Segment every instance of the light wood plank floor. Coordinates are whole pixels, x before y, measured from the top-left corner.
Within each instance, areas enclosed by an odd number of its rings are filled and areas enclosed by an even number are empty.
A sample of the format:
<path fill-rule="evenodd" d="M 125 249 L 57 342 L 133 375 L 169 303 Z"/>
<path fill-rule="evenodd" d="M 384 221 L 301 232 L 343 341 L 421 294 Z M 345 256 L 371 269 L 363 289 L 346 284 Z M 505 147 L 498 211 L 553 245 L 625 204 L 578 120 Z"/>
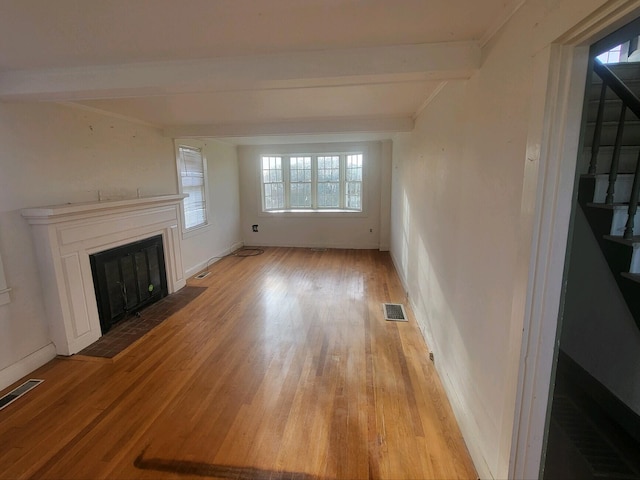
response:
<path fill-rule="evenodd" d="M 404 294 L 388 253 L 374 251 L 268 248 L 263 255 L 248 258 L 228 257 L 214 264 L 207 279 L 189 281 L 190 285 L 208 287 L 205 292 L 114 359 L 57 358 L 28 377 L 46 381 L 0 412 L 0 479 L 30 478 L 83 479 L 229 478 L 234 479 L 469 479 L 477 476 L 420 333 L 409 308 L 410 323 L 384 321 L 381 302 L 404 303 Z"/>

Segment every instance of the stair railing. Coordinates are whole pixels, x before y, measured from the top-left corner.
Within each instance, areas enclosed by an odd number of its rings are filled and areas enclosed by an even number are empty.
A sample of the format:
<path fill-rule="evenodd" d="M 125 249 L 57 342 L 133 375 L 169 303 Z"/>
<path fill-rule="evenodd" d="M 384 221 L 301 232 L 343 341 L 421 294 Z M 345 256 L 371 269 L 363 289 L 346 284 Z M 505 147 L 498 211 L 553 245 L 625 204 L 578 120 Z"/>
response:
<path fill-rule="evenodd" d="M 605 65 L 596 59 L 594 63 L 594 71 L 602 80 L 602 88 L 600 93 L 597 117 L 592 145 L 589 174 L 595 174 L 597 170 L 597 162 L 601 138 L 607 89 L 611 90 L 622 101 L 622 105 L 618 122 L 609 176 L 609 182 L 605 204 L 613 204 L 615 196 L 615 185 L 617 178 L 627 110 L 631 111 L 640 120 L 640 99 Z M 640 153 L 636 165 L 631 195 L 629 200 L 628 217 L 623 237 L 630 240 L 633 236 L 633 225 L 640 193 Z"/>

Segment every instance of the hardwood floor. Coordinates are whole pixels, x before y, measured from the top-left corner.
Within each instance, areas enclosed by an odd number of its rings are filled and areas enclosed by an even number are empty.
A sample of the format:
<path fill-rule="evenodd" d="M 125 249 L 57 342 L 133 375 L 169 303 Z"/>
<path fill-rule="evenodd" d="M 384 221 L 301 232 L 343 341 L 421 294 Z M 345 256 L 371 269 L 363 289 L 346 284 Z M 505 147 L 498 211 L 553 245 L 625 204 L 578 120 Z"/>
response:
<path fill-rule="evenodd" d="M 404 303 L 404 294 L 388 253 L 365 250 L 329 250 L 322 252 L 306 249 L 268 248 L 263 255 L 245 258 L 228 257 L 211 266 L 211 274 L 203 280 L 191 279 L 188 284 L 207 287 L 206 291 L 114 359 L 57 358 L 28 377 L 46 381 L 0 412 L 0 478 L 71 479 L 106 478 L 149 479 L 170 478 L 295 479 L 468 479 L 477 477 L 423 340 L 407 304 L 410 323 L 384 321 L 381 302 Z"/>

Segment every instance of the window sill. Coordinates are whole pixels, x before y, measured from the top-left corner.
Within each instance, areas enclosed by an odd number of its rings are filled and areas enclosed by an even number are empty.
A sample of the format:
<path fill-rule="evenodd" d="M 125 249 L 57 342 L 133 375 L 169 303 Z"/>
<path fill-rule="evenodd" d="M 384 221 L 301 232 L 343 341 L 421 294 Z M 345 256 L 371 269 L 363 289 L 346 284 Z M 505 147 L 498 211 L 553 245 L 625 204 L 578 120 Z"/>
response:
<path fill-rule="evenodd" d="M 363 211 L 346 210 L 336 209 L 315 210 L 311 209 L 306 210 L 298 209 L 290 209 L 288 210 L 275 210 L 263 211 L 259 213 L 259 216 L 264 217 L 282 216 L 283 217 L 367 217 L 367 214 Z"/>
<path fill-rule="evenodd" d="M 190 228 L 190 229 L 182 231 L 182 238 L 184 239 L 192 237 L 200 234 L 204 232 L 210 226 L 208 222 L 204 224 Z"/>

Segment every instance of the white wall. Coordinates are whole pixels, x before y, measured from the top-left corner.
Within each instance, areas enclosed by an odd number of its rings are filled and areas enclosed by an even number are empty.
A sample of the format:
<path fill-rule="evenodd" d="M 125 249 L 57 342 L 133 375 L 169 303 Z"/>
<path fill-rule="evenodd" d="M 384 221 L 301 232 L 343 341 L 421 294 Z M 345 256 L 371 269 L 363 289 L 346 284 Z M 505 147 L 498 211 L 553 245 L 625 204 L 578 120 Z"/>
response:
<path fill-rule="evenodd" d="M 190 232 L 185 235 L 182 244 L 186 276 L 192 276 L 209 264 L 213 263 L 223 256 L 242 246 L 240 228 L 239 174 L 236 147 L 214 140 L 199 141 L 191 140 L 176 140 L 182 144 L 201 147 L 207 162 L 208 186 L 208 226 Z"/>
<path fill-rule="evenodd" d="M 72 202 L 95 201 L 100 195 L 103 199 L 136 197 L 139 188 L 141 196 L 177 193 L 177 169 L 172 139 L 163 137 L 157 129 L 98 114 L 90 111 L 52 104 L 24 103 L 0 103 L 0 248 L 7 285 L 10 289 L 11 302 L 0 306 L 0 388 L 5 387 L 52 358 L 55 353 L 50 341 L 34 249 L 29 226 L 19 213 L 23 208 Z M 207 152 L 213 158 L 211 172 L 213 182 L 211 196 L 214 206 L 212 227 L 206 235 L 187 239 L 183 248 L 185 270 L 189 271 L 211 256 L 239 241 L 237 226 L 238 205 L 237 190 L 237 173 L 233 148 L 216 145 Z M 217 188 L 224 188 L 225 202 L 221 203 Z"/>
<path fill-rule="evenodd" d="M 10 290 L 7 286 L 6 280 L 4 272 L 4 269 L 1 256 L 0 257 L 0 306 L 10 302 Z"/>
<path fill-rule="evenodd" d="M 530 263 L 529 251 L 519 248 L 519 231 L 533 231 L 534 213 L 521 210 L 529 132 L 534 137 L 542 128 L 542 116 L 531 115 L 531 97 L 541 97 L 531 81 L 535 75 L 533 57 L 597 8 L 604 2 L 576 0 L 554 1 L 530 0 L 509 20 L 483 50 L 482 68 L 467 81 L 449 82 L 418 116 L 413 133 L 400 135 L 394 139 L 393 160 L 391 252 L 428 345 L 434 352 L 436 365 L 481 478 L 503 478 L 507 476 L 514 422 L 518 371 L 514 366 L 520 359 L 524 312 L 513 308 L 514 299 L 528 297 L 527 286 L 521 279 L 517 265 Z M 550 65 L 539 58 L 535 68 L 544 69 Z M 554 331 L 545 333 L 553 338 Z"/>
<path fill-rule="evenodd" d="M 384 142 L 366 142 L 361 144 L 347 143 L 291 145 L 243 146 L 238 149 L 240 169 L 241 215 L 243 240 L 246 245 L 263 246 L 280 246 L 383 249 L 388 248 L 389 240 L 389 195 L 384 195 L 390 183 L 389 175 L 381 175 L 382 170 L 388 171 L 390 163 L 390 148 L 383 148 Z M 364 204 L 362 213 L 262 213 L 260 174 L 260 155 L 269 154 L 346 152 L 348 151 L 363 151 L 365 155 L 364 164 Z M 259 231 L 255 234 L 250 227 L 255 224 L 259 225 Z"/>

